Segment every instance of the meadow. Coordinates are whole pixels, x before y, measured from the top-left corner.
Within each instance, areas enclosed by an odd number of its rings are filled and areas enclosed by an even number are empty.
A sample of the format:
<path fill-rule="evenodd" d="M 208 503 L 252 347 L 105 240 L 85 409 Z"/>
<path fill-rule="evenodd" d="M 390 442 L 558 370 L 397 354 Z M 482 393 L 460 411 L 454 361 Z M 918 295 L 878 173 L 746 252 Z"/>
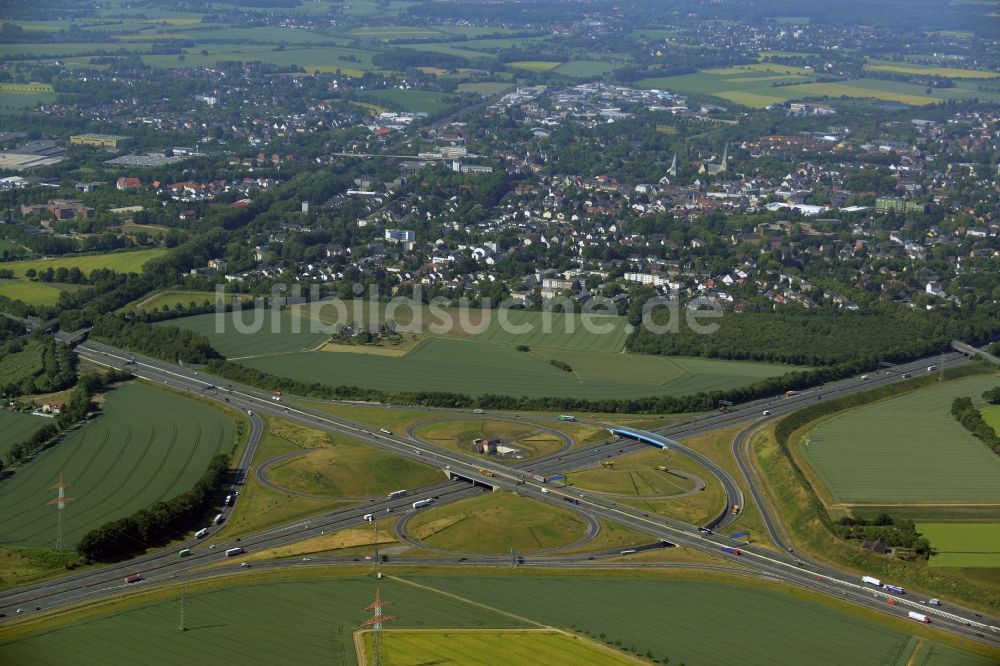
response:
<path fill-rule="evenodd" d="M 12 445 L 26 440 L 35 432 L 45 425 L 53 423 L 51 419 L 44 417 L 4 410 L 0 410 L 0 460 L 6 461 L 6 455 Z"/>
<path fill-rule="evenodd" d="M 813 428 L 798 445 L 798 451 L 820 479 L 834 502 L 850 504 L 933 503 L 1000 504 L 1000 459 L 959 425 L 949 413 L 954 397 L 966 395 L 976 396 L 997 384 L 997 377 L 986 376 L 957 380 L 865 406 L 836 415 Z"/>
<path fill-rule="evenodd" d="M 520 554 L 569 545 L 586 535 L 586 524 L 577 514 L 532 498 L 501 492 L 493 492 L 450 504 L 420 510 L 407 526 L 407 534 L 429 546 L 463 553 L 508 554 L 512 548 Z"/>
<path fill-rule="evenodd" d="M 990 568 L 1000 569 L 1000 525 L 993 523 L 960 524 L 952 523 L 919 523 L 917 527 L 919 532 L 929 539 L 937 554 L 931 557 L 930 565 L 934 567 Z"/>
<path fill-rule="evenodd" d="M 27 270 L 31 269 L 42 271 L 51 268 L 55 269 L 61 267 L 70 268 L 77 267 L 85 274 L 98 269 L 107 269 L 123 273 L 134 272 L 138 273 L 147 262 L 164 254 L 167 250 L 159 248 L 144 250 L 87 255 L 68 255 L 52 258 L 0 263 L 0 269 L 11 269 L 16 277 L 24 277 Z"/>
<path fill-rule="evenodd" d="M 939 666 L 989 666 L 995 659 L 929 640 L 928 628 L 901 620 L 887 622 L 882 615 L 860 614 L 776 586 L 680 576 L 672 577 L 550 576 L 530 575 L 445 575 L 382 579 L 378 585 L 383 600 L 391 601 L 392 629 L 464 629 L 552 627 L 574 630 L 664 659 L 693 666 L 726 663 L 878 666 L 908 662 Z M 82 666 L 148 662 L 150 654 L 162 655 L 176 664 L 230 662 L 318 664 L 357 664 L 351 634 L 369 616 L 365 609 L 376 596 L 373 580 L 356 574 L 300 575 L 288 580 L 270 579 L 254 570 L 239 573 L 240 579 L 188 587 L 184 604 L 186 632 L 178 632 L 180 592 L 170 589 L 133 600 L 127 606 L 94 606 L 74 616 L 18 628 L 0 640 L 0 659 L 8 663 L 55 663 L 70 660 Z"/>
<path fill-rule="evenodd" d="M 19 280 L 0 280 L 0 295 L 15 300 L 19 300 L 31 305 L 55 305 L 58 301 L 60 294 L 64 291 L 80 289 L 78 285 L 69 285 L 54 283 L 47 283 Z"/>
<path fill-rule="evenodd" d="M 213 454 L 231 451 L 234 442 L 231 422 L 220 412 L 206 405 L 134 381 L 111 390 L 103 402 L 101 412 L 80 428 L 69 432 L 59 441 L 41 453 L 0 484 L 0 505 L 8 507 L 0 527 L 0 544 L 54 547 L 56 539 L 56 510 L 46 503 L 56 496 L 53 488 L 61 477 L 69 487 L 67 495 L 74 498 L 64 511 L 64 545 L 70 548 L 86 532 L 110 520 L 122 517 L 188 490 L 200 478 Z"/>

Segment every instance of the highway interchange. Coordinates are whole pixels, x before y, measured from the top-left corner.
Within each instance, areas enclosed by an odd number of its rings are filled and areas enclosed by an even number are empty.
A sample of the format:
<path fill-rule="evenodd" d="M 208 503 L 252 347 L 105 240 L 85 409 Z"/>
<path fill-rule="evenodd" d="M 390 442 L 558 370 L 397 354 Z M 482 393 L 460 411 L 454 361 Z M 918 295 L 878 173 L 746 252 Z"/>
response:
<path fill-rule="evenodd" d="M 247 412 L 252 426 L 239 463 L 239 483 L 246 477 L 264 429 L 259 413 L 270 413 L 303 425 L 343 434 L 404 457 L 438 467 L 454 478 L 420 489 L 410 489 L 406 497 L 377 499 L 223 543 L 213 542 L 213 532 L 208 537 L 127 561 L 0 593 L 0 611 L 10 620 L 17 610 L 50 609 L 122 592 L 127 574 L 139 573 L 148 581 L 167 581 L 207 575 L 194 569 L 224 562 L 226 548 L 240 546 L 251 552 L 286 545 L 328 532 L 367 524 L 366 515 L 377 517 L 409 512 L 414 501 L 431 497 L 439 504 L 475 496 L 492 486 L 582 512 L 591 521 L 601 519 L 627 526 L 666 543 L 712 553 L 765 577 L 808 588 L 901 617 L 914 608 L 932 617 L 934 626 L 970 639 L 1000 647 L 1000 621 L 949 604 L 944 608 L 928 606 L 908 595 L 893 595 L 862 584 L 858 574 L 844 572 L 796 555 L 785 543 L 775 520 L 755 483 L 742 449 L 747 434 L 764 421 L 816 402 L 903 380 L 903 375 L 925 372 L 929 366 L 951 367 L 968 361 L 967 355 L 954 353 L 900 365 L 860 378 L 848 378 L 787 397 L 760 400 L 652 432 L 638 431 L 640 436 L 699 462 L 718 478 L 728 499 L 725 507 L 708 526 L 694 526 L 612 501 L 609 497 L 556 487 L 533 480 L 530 473 L 550 476 L 648 448 L 650 444 L 631 439 L 616 439 L 510 465 L 443 449 L 417 439 L 334 416 L 298 403 L 275 402 L 272 393 L 225 381 L 185 368 L 87 340 L 76 347 L 78 355 L 86 361 L 128 370 L 140 378 L 228 403 Z M 779 552 L 715 533 L 737 518 L 730 510 L 731 505 L 744 506 L 746 501 L 735 479 L 715 462 L 678 443 L 678 439 L 743 424 L 732 449 L 745 483 Z M 601 556 L 560 557 L 556 555 L 523 562 L 527 566 L 600 566 Z M 510 563 L 510 557 L 460 559 L 465 565 Z M 457 563 L 453 553 L 436 558 L 406 559 L 405 563 Z M 439 414 L 472 417 L 471 410 L 428 409 Z M 300 566 L 352 562 L 351 558 L 308 561 Z M 190 557 L 177 558 L 177 548 L 192 547 Z M 741 555 L 724 555 L 721 547 L 738 547 Z M 493 473 L 489 478 L 479 473 L 479 469 Z M 502 419 L 523 417 L 504 413 Z"/>

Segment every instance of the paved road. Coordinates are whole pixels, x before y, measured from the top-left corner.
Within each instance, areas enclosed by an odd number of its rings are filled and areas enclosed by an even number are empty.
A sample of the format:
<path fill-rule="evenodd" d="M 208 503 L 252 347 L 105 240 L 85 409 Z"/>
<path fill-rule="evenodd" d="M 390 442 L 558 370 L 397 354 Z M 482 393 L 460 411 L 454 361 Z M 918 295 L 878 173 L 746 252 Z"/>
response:
<path fill-rule="evenodd" d="M 407 457 L 420 460 L 485 484 L 496 486 L 564 506 L 564 494 L 578 501 L 577 507 L 595 517 L 617 522 L 678 545 L 719 554 L 722 547 L 739 547 L 741 554 L 727 556 L 768 576 L 904 616 L 908 607 L 915 607 L 933 616 L 937 626 L 967 637 L 1000 646 L 1000 630 L 992 618 L 984 622 L 974 612 L 959 608 L 939 609 L 926 607 L 903 596 L 889 607 L 887 594 L 862 586 L 857 576 L 803 562 L 793 555 L 744 544 L 717 534 L 702 535 L 695 526 L 637 510 L 605 498 L 553 489 L 530 480 L 522 470 L 418 444 L 404 438 L 306 408 L 276 404 L 269 393 L 236 385 L 214 386 L 215 378 L 199 376 L 197 372 L 139 356 L 130 364 L 127 353 L 88 341 L 78 350 L 84 358 L 112 365 L 127 364 L 137 376 L 204 394 L 247 408 L 279 414 L 287 419 L 347 434 Z M 199 548 L 192 557 L 178 558 L 173 553 L 145 556 L 130 562 L 0 594 L 0 612 L 16 606 L 57 605 L 104 595 L 123 586 L 124 573 L 137 571 L 150 578 L 176 575 L 193 567 L 226 559 L 220 551 L 235 544 L 220 544 L 214 549 Z M 843 395 L 900 379 L 902 372 L 915 372 L 929 362 L 923 361 L 864 379 L 845 380 L 788 398 L 756 402 L 726 414 L 716 414 L 644 435 L 663 438 L 664 443 L 677 448 L 671 437 L 688 436 L 736 424 L 746 424 L 765 417 L 762 407 L 773 415 L 783 414 L 815 400 Z M 430 489 L 426 489 L 418 495 L 342 510 L 304 522 L 267 531 L 244 539 L 240 545 L 256 550 L 291 543 L 321 532 L 365 523 L 366 513 L 400 510 L 417 497 L 423 498 Z M 624 440 L 581 449 L 551 460 L 554 470 L 569 469 L 605 456 L 645 448 L 644 444 Z M 477 488 L 455 480 L 435 486 L 440 501 L 453 501 L 481 492 Z M 948 358 L 935 357 L 935 363 L 959 364 L 965 359 L 956 354 Z M 477 473 L 483 467 L 495 475 L 487 480 Z M 536 461 L 538 470 L 547 461 Z"/>

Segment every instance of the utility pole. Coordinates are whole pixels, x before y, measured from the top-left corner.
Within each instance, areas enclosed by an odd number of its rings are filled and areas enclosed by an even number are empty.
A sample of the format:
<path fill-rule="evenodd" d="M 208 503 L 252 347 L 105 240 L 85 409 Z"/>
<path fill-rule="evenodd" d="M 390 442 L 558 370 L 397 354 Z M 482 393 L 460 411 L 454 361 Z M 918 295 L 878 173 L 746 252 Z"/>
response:
<path fill-rule="evenodd" d="M 48 505 L 57 505 L 57 527 L 56 550 L 63 550 L 63 534 L 64 524 L 63 514 L 66 506 L 66 502 L 75 500 L 76 498 L 66 497 L 65 490 L 69 486 L 64 483 L 62 473 L 60 473 L 59 482 L 51 489 L 58 489 L 58 494 L 56 498 L 47 502 Z"/>
<path fill-rule="evenodd" d="M 380 594 L 380 589 L 376 586 L 376 594 L 374 603 L 365 609 L 372 612 L 372 617 L 363 624 L 362 627 L 372 629 L 373 637 L 373 653 L 371 662 L 372 666 L 385 666 L 384 656 L 382 637 L 382 632 L 383 624 L 396 619 L 394 616 L 383 615 L 383 608 L 392 603 L 381 599 Z"/>

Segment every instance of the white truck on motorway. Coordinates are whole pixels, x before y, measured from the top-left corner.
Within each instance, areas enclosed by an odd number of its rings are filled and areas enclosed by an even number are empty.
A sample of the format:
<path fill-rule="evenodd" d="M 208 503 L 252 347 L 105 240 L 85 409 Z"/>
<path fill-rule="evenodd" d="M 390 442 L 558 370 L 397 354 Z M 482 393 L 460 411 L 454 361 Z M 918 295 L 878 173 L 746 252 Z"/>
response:
<path fill-rule="evenodd" d="M 862 576 L 862 582 L 870 584 L 880 588 L 882 584 L 881 580 L 870 576 Z"/>
<path fill-rule="evenodd" d="M 432 498 L 425 499 L 419 500 L 412 503 L 412 508 L 415 509 L 430 505 L 435 500 Z"/>
<path fill-rule="evenodd" d="M 923 623 L 928 624 L 931 622 L 928 616 L 924 614 L 911 611 L 907 614 L 909 618 Z"/>
<path fill-rule="evenodd" d="M 196 532 L 195 533 L 195 538 L 200 539 L 208 535 L 209 530 L 206 528 L 201 529 Z"/>

